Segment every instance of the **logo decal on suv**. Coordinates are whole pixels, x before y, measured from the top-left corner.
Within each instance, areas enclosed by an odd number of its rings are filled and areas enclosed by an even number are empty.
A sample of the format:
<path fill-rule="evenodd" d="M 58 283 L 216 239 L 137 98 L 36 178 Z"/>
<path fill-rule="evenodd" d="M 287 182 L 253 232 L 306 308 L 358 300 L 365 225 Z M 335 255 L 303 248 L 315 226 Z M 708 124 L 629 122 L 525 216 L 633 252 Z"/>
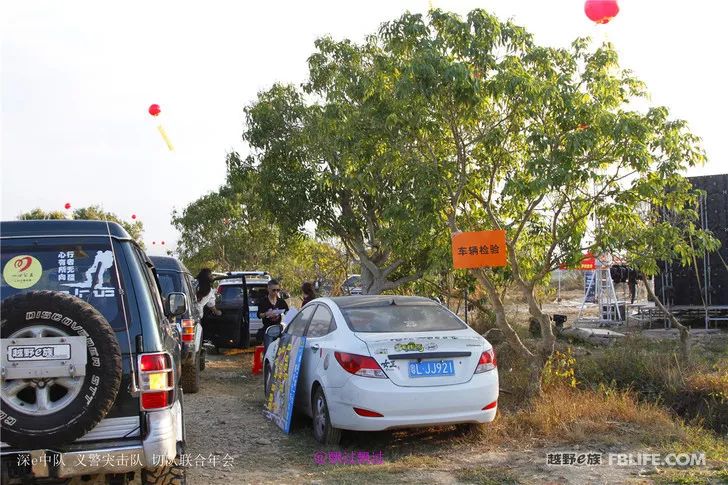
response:
<path fill-rule="evenodd" d="M 85 280 L 77 283 L 63 283 L 62 286 L 77 288 L 75 295 L 80 297 L 84 294 L 89 293 L 93 287 L 94 297 L 115 297 L 114 287 L 104 286 L 104 280 L 107 273 L 112 267 L 114 263 L 114 256 L 112 250 L 107 250 L 103 251 L 99 250 L 96 255 L 92 264 L 85 272 Z M 73 252 L 70 251 L 65 254 L 59 252 L 59 281 L 75 281 L 75 260 Z"/>
<path fill-rule="evenodd" d="M 42 266 L 39 260 L 32 256 L 26 255 L 19 255 L 9 260 L 6 264 L 3 270 L 3 278 L 11 288 L 22 289 L 26 289 L 32 287 L 40 280 L 43 271 Z"/>

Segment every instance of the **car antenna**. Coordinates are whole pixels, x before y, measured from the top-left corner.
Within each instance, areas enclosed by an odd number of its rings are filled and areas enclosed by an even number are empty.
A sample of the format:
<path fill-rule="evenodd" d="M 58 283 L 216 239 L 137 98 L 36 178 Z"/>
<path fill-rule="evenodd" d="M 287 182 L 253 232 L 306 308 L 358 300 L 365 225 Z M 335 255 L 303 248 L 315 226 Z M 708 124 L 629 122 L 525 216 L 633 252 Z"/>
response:
<path fill-rule="evenodd" d="M 133 350 L 131 343 L 129 322 L 125 304 L 124 292 L 121 281 L 118 265 L 119 264 L 116 255 L 110 230 L 108 218 L 104 215 L 104 220 L 106 225 L 110 246 L 113 255 L 114 265 L 118 288 L 118 292 L 121 304 L 125 327 L 129 353 L 130 367 L 132 374 L 130 391 L 133 396 L 137 396 L 139 393 L 139 389 L 136 382 L 137 376 L 134 363 Z"/>

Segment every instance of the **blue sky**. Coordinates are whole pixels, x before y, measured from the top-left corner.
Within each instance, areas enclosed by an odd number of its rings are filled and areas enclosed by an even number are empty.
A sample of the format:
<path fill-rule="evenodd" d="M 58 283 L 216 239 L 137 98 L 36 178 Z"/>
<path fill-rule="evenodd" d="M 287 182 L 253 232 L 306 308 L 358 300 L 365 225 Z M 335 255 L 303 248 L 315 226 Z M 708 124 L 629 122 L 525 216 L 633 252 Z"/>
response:
<path fill-rule="evenodd" d="M 241 140 L 243 107 L 275 81 L 302 82 L 315 38 L 327 34 L 360 40 L 382 23 L 406 11 L 425 12 L 428 0 L 310 1 L 127 2 L 112 4 L 94 1 L 10 1 L 5 2 L 0 26 L 2 57 L 0 66 L 1 116 L 1 218 L 13 218 L 23 211 L 38 207 L 48 210 L 61 209 L 68 200 L 75 208 L 97 203 L 129 220 L 133 212 L 145 223 L 147 246 L 154 253 L 151 242 L 165 240 L 171 248 L 177 235 L 169 223 L 171 211 L 218 187 L 225 179 L 225 154 L 232 149 L 245 153 Z M 703 137 L 710 163 L 690 174 L 728 172 L 728 138 L 723 117 L 728 111 L 723 73 L 728 8 L 724 2 L 705 1 L 621 0 L 619 17 L 605 27 L 594 27 L 583 14 L 583 1 L 489 0 L 432 0 L 433 6 L 465 13 L 475 7 L 490 9 L 502 18 L 512 18 L 532 31 L 540 43 L 563 46 L 578 36 L 606 37 L 616 45 L 623 64 L 647 82 L 654 104 L 668 105 L 674 116 L 688 120 L 693 132 Z M 146 110 L 150 103 L 160 103 L 163 113 L 160 119 L 177 150 L 169 153 Z"/>

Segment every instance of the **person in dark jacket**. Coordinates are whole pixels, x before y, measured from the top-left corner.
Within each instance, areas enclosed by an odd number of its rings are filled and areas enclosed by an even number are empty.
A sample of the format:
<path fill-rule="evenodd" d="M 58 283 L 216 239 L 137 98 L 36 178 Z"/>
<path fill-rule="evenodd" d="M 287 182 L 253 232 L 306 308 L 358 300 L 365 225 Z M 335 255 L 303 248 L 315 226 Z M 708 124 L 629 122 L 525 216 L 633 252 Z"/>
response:
<path fill-rule="evenodd" d="M 262 319 L 263 326 L 258 333 L 258 338 L 261 342 L 266 329 L 272 325 L 281 323 L 282 319 L 282 314 L 290 309 L 284 299 L 280 297 L 281 289 L 278 280 L 272 279 L 267 283 L 268 294 L 258 302 L 258 309 L 257 313 L 258 317 Z"/>
<path fill-rule="evenodd" d="M 628 271 L 628 276 L 627 280 L 630 296 L 631 302 L 633 305 L 636 297 L 636 290 L 637 282 L 642 276 L 634 269 L 630 268 Z"/>
<path fill-rule="evenodd" d="M 313 284 L 307 281 L 302 284 L 302 292 L 304 296 L 302 302 L 302 306 L 313 300 L 317 297 L 314 290 Z"/>

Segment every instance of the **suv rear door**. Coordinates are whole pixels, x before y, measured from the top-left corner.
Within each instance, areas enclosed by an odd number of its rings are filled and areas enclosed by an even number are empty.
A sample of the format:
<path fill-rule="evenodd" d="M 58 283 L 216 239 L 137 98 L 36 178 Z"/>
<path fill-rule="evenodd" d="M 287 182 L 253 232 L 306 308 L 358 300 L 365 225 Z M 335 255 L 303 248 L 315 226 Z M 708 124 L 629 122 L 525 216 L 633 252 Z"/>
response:
<path fill-rule="evenodd" d="M 0 259 L 0 267 L 4 268 L 9 259 L 21 254 L 30 254 L 39 261 L 42 267 L 42 275 L 38 282 L 26 289 L 18 289 L 7 286 L 3 279 L 1 291 L 3 299 L 20 292 L 39 290 L 63 291 L 78 297 L 89 303 L 102 313 L 116 334 L 122 357 L 122 379 L 115 403 L 104 419 L 93 429 L 77 441 L 81 441 L 140 436 L 139 399 L 131 394 L 132 384 L 132 369 L 136 367 L 136 351 L 134 345 L 135 336 L 144 333 L 137 306 L 133 267 L 133 243 L 113 240 L 113 259 L 110 265 L 96 265 L 96 255 L 111 250 L 109 237 L 82 236 L 84 237 L 37 237 L 2 239 L 2 253 Z M 91 276 L 91 286 L 84 286 Z M 120 285 L 117 279 L 117 274 L 121 281 Z"/>
<path fill-rule="evenodd" d="M 240 284 L 221 285 L 222 292 L 228 292 L 224 300 L 221 296 L 218 308 L 223 314 L 218 316 L 206 311 L 202 318 L 203 331 L 205 338 L 217 347 L 231 348 L 246 347 L 249 342 L 249 310 L 247 286 L 243 275 L 215 277 L 216 280 L 235 279 L 240 280 Z"/>

